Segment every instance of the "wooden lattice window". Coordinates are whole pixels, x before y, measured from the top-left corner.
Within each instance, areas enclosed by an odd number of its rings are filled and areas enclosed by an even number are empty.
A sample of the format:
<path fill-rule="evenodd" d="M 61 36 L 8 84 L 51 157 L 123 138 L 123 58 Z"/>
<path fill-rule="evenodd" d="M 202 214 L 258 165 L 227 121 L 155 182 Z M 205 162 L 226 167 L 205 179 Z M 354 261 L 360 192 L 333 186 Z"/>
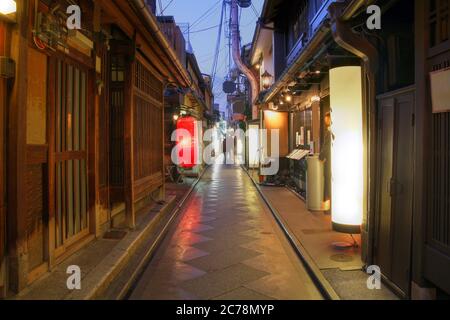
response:
<path fill-rule="evenodd" d="M 163 95 L 162 82 L 147 69 L 141 62 L 137 61 L 136 66 L 135 87 L 145 94 L 158 101 L 162 101 Z"/>
<path fill-rule="evenodd" d="M 161 80 L 156 77 L 149 67 L 148 67 L 138 60 L 135 65 L 134 92 L 134 117 L 133 121 L 134 135 L 134 177 L 136 181 L 148 177 L 162 173 L 163 137 L 163 85 Z"/>
<path fill-rule="evenodd" d="M 441 44 L 450 40 L 450 25 L 449 16 L 450 0 L 430 0 L 429 15 L 430 44 L 430 48 L 437 46 Z"/>
<path fill-rule="evenodd" d="M 139 96 L 135 96 L 134 127 L 134 148 L 135 154 L 134 158 L 135 162 L 135 181 L 162 172 L 162 155 L 163 151 L 162 130 L 162 109 L 154 103 Z"/>

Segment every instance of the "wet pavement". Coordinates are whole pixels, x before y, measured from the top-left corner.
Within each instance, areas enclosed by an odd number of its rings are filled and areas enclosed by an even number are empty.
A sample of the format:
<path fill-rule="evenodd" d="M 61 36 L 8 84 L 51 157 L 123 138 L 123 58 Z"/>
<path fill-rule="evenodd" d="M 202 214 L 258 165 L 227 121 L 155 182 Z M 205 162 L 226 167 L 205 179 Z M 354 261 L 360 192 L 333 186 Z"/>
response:
<path fill-rule="evenodd" d="M 275 221 L 250 179 L 240 167 L 216 165 L 209 168 L 195 189 L 191 197 L 152 260 L 135 286 L 129 299 L 222 299 L 239 300 L 284 299 L 322 299 L 321 295 Z"/>

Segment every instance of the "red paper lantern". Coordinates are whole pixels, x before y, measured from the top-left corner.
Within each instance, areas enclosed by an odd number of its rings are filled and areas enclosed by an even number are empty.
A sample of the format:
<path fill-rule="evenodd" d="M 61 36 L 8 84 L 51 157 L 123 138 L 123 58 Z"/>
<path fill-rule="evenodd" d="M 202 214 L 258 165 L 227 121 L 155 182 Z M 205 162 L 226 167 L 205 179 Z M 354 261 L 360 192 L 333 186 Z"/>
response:
<path fill-rule="evenodd" d="M 196 119 L 192 117 L 182 117 L 177 122 L 177 129 L 181 129 L 185 130 L 191 134 L 189 138 L 181 135 L 181 133 L 177 138 L 177 143 L 179 146 L 179 155 L 178 153 L 180 167 L 184 168 L 189 169 L 194 167 L 197 161 L 198 143 L 198 138 L 196 135 Z M 187 161 L 183 155 L 190 154 L 189 161 Z"/>

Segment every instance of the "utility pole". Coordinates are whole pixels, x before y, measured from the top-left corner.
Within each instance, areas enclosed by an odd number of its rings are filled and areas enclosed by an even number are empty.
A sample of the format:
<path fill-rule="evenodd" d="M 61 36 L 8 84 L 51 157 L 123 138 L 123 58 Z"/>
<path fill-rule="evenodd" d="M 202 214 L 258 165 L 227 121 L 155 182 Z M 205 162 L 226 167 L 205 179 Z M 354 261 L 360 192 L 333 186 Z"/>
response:
<path fill-rule="evenodd" d="M 257 98 L 259 94 L 259 86 L 258 81 L 252 70 L 250 70 L 242 60 L 240 49 L 240 41 L 239 18 L 239 8 L 237 0 L 231 0 L 231 33 L 232 51 L 233 59 L 236 65 L 241 72 L 246 76 L 249 81 L 251 89 L 252 120 L 259 118 L 258 117 L 258 109 L 255 103 L 254 103 Z"/>

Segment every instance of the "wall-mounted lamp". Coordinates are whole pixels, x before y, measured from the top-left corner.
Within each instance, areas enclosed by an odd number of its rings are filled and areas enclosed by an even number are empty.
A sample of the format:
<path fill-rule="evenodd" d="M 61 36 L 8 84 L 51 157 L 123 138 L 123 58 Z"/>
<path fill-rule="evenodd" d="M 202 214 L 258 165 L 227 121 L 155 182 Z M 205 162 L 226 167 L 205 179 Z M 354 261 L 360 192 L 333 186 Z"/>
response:
<path fill-rule="evenodd" d="M 320 96 L 316 95 L 315 95 L 311 97 L 311 103 L 320 102 L 321 100 Z"/>
<path fill-rule="evenodd" d="M 0 13 L 4 15 L 8 15 L 16 12 L 17 10 L 16 2 L 13 0 L 2 0 L 0 3 Z"/>
<path fill-rule="evenodd" d="M 179 119 L 179 115 L 178 114 L 174 114 L 173 116 L 173 120 L 176 121 Z"/>
<path fill-rule="evenodd" d="M 15 22 L 16 18 L 15 16 L 17 9 L 16 1 L 12 0 L 1 0 L 0 3 L 0 17 L 4 16 L 6 19 L 12 22 Z"/>
<path fill-rule="evenodd" d="M 266 71 L 261 75 L 262 83 L 263 86 L 265 90 L 269 89 L 272 84 L 272 75 Z"/>
<path fill-rule="evenodd" d="M 284 97 L 285 101 L 289 103 L 292 102 L 292 98 L 293 99 L 291 94 L 290 93 L 286 93 Z"/>

